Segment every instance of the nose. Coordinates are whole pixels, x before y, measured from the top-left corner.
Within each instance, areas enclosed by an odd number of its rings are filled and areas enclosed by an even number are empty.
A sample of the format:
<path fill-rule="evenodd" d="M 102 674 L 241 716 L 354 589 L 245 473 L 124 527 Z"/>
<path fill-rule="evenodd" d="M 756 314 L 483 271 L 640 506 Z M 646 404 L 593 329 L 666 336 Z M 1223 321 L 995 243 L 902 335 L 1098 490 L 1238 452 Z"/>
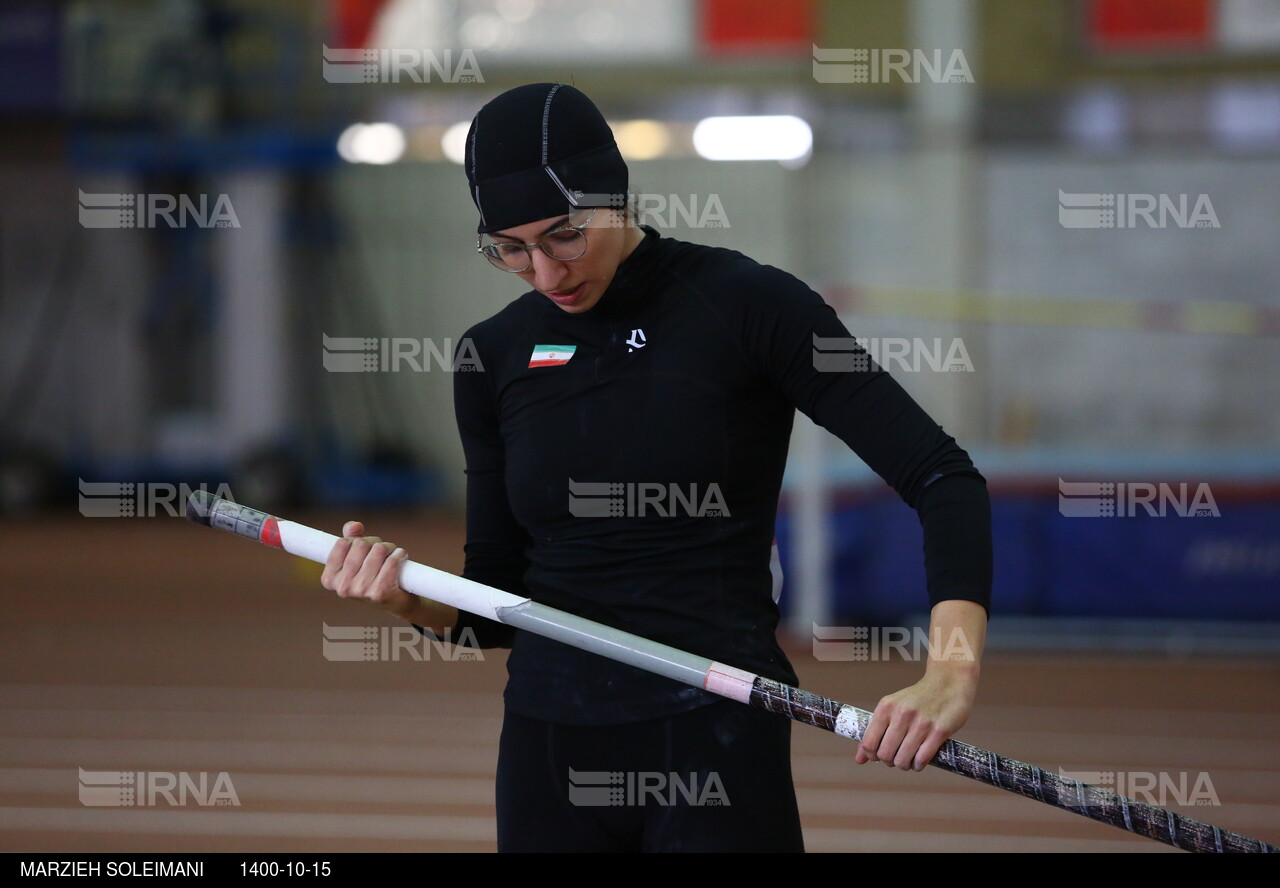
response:
<path fill-rule="evenodd" d="M 539 248 L 531 250 L 532 265 L 527 273 L 533 273 L 533 284 L 536 289 L 545 292 L 555 290 L 564 278 L 566 270 L 563 262 L 555 259 Z"/>

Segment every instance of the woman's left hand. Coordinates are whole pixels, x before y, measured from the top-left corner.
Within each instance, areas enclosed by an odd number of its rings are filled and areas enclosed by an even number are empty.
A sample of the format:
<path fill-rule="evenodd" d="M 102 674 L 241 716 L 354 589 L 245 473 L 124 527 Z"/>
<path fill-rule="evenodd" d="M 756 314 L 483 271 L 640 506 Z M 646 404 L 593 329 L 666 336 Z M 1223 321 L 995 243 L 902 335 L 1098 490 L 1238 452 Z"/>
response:
<path fill-rule="evenodd" d="M 875 709 L 855 756 L 855 763 L 862 764 L 876 760 L 903 770 L 922 771 L 945 741 L 967 721 L 976 697 L 980 660 L 985 641 L 986 613 L 980 604 L 964 600 L 946 600 L 936 604 L 931 613 L 930 638 L 932 644 L 925 675 L 919 682 L 881 699 Z"/>
<path fill-rule="evenodd" d="M 932 669 L 917 683 L 881 699 L 875 709 L 871 720 L 855 755 L 855 763 L 862 764 L 874 760 L 905 770 L 922 771 L 945 741 L 967 721 L 976 696 L 977 668 L 967 671 L 959 669 Z"/>

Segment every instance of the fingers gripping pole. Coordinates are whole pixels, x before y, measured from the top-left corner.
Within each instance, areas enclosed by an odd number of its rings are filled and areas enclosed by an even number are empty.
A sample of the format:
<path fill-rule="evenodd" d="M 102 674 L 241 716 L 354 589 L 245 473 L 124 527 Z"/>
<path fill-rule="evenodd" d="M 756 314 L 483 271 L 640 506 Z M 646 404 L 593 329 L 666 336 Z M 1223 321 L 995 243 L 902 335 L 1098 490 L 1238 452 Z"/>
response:
<path fill-rule="evenodd" d="M 194 522 L 231 532 L 321 564 L 325 563 L 333 546 L 341 538 L 307 526 L 280 519 L 263 512 L 237 504 L 204 491 L 195 491 L 188 500 L 187 517 Z M 515 607 L 528 603 L 526 599 L 410 560 L 401 567 L 400 586 L 412 594 L 499 621 L 498 609 Z"/>

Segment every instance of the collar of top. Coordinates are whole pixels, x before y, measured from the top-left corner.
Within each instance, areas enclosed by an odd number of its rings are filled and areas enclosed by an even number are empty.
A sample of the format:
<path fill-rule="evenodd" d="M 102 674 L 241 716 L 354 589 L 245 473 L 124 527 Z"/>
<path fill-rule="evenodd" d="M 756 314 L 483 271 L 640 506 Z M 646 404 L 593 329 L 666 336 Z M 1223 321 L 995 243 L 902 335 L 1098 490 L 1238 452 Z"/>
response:
<path fill-rule="evenodd" d="M 653 284 L 660 266 L 660 252 L 659 245 L 662 239 L 658 231 L 647 225 L 641 225 L 645 237 L 618 267 L 608 287 L 596 305 L 579 316 L 600 319 L 613 319 L 626 314 L 643 303 L 653 290 Z"/>

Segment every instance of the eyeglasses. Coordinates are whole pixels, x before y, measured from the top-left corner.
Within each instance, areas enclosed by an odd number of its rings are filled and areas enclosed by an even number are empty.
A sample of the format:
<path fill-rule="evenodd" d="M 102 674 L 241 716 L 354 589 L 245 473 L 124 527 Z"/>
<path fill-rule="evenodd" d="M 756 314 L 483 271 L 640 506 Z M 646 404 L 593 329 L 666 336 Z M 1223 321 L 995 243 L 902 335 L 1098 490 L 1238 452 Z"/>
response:
<path fill-rule="evenodd" d="M 477 238 L 477 251 L 485 256 L 494 267 L 507 272 L 522 273 L 532 267 L 532 249 L 539 248 L 548 256 L 559 261 L 571 261 L 580 258 L 587 250 L 587 237 L 584 230 L 590 225 L 596 210 L 592 209 L 591 213 L 581 225 L 567 226 L 548 232 L 536 241 L 531 243 L 499 242 L 483 243 L 483 237 Z"/>

